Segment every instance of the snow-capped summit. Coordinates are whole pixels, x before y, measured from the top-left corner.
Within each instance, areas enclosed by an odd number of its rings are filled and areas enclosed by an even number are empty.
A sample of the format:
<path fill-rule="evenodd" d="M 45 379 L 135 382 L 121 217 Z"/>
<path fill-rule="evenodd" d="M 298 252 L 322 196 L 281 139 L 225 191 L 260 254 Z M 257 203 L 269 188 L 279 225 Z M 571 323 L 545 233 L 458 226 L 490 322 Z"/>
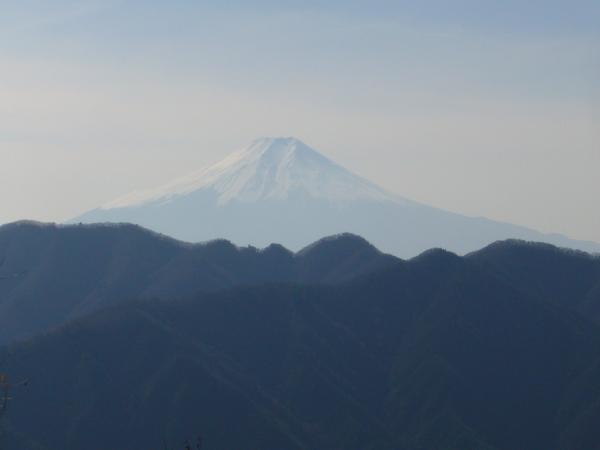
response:
<path fill-rule="evenodd" d="M 559 235 L 546 235 L 526 228 L 479 218 L 473 218 L 437 209 L 399 197 L 350 172 L 295 138 L 262 138 L 235 152 L 220 162 L 157 188 L 132 193 L 76 218 L 72 222 L 92 223 L 99 222 L 130 222 L 187 241 L 194 242 L 225 238 L 239 245 L 267 246 L 277 242 L 295 251 L 325 236 L 348 232 L 361 236 L 383 250 L 404 257 L 411 257 L 435 246 L 459 253 L 472 251 L 498 240 L 512 238 L 540 241 L 591 251 L 600 251 L 599 244 L 574 241 Z"/>
<path fill-rule="evenodd" d="M 102 209 L 135 207 L 157 202 L 169 202 L 201 190 L 214 191 L 218 197 L 217 204 L 222 205 L 235 201 L 250 203 L 270 199 L 286 199 L 298 193 L 307 194 L 314 198 L 324 199 L 334 202 L 347 202 L 357 200 L 388 201 L 400 202 L 404 200 L 387 192 L 375 185 L 343 168 L 297 139 L 289 138 L 262 138 L 254 141 L 244 148 L 235 152 L 216 164 L 202 169 L 157 188 L 135 192 L 104 205 Z"/>

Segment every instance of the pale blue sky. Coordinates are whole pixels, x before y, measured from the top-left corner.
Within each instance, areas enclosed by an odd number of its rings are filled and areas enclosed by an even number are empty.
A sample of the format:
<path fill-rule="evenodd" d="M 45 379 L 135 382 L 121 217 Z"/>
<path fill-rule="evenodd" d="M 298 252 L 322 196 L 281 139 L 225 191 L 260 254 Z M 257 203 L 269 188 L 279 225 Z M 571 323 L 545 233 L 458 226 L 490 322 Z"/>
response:
<path fill-rule="evenodd" d="M 470 215 L 481 215 L 600 242 L 600 180 L 600 2 L 596 1 L 358 1 L 299 2 L 273 1 L 242 2 L 142 1 L 0 1 L 0 223 L 26 217 L 44 220 L 63 220 L 138 187 L 148 187 L 217 160 L 258 135 L 294 135 L 358 173 L 408 198 Z"/>

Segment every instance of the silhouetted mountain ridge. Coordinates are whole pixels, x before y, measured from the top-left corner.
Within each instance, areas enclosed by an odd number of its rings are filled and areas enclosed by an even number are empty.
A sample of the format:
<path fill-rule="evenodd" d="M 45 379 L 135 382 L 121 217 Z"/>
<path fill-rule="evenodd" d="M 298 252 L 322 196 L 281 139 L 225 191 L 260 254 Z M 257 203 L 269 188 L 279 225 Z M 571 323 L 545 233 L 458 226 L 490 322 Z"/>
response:
<path fill-rule="evenodd" d="M 150 300 L 120 304 L 69 324 L 49 334 L 11 347 L 6 362 L 13 377 L 32 377 L 31 387 L 21 392 L 10 413 L 13 444 L 17 448 L 41 450 L 158 448 L 164 437 L 174 443 L 183 436 L 202 434 L 209 449 L 258 448 L 265 450 L 309 449 L 436 450 L 587 450 L 600 447 L 597 424 L 600 420 L 600 328 L 574 308 L 531 288 L 548 274 L 561 277 L 560 273 L 538 267 L 530 284 L 525 283 L 526 275 L 514 281 L 503 269 L 519 262 L 545 261 L 549 251 L 567 266 L 586 260 L 595 265 L 595 259 L 510 241 L 499 245 L 503 255 L 497 264 L 490 249 L 464 258 L 439 249 L 372 271 L 341 284 L 239 286 L 182 300 Z M 572 277 L 568 269 L 561 281 L 578 292 L 587 290 L 587 278 Z"/>
<path fill-rule="evenodd" d="M 475 262 L 519 289 L 565 308 L 575 310 L 600 324 L 600 293 L 598 289 L 600 281 L 600 256 L 569 249 L 558 248 L 548 244 L 511 240 L 493 244 L 477 252 L 469 254 L 466 258 Z"/>
<path fill-rule="evenodd" d="M 395 263 L 396 258 L 383 254 L 362 239 L 347 234 L 323 240 L 296 254 L 276 244 L 261 250 L 251 247 L 240 248 L 225 240 L 218 240 L 200 244 L 187 244 L 131 224 L 106 224 L 65 226 L 32 222 L 19 222 L 0 227 L 0 342 L 29 336 L 112 304 L 137 298 L 170 298 L 194 295 L 200 291 L 212 291 L 243 284 L 260 284 L 269 282 L 318 283 L 338 283 Z"/>

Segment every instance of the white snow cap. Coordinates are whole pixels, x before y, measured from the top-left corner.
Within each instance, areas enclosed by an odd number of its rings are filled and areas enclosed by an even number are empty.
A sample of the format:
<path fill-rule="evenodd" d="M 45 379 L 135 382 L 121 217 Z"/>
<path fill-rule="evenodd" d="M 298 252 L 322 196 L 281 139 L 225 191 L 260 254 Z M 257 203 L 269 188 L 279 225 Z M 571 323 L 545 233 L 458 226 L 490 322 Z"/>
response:
<path fill-rule="evenodd" d="M 233 201 L 249 203 L 270 199 L 286 199 L 294 192 L 301 191 L 313 197 L 336 202 L 346 202 L 358 200 L 385 201 L 404 203 L 409 201 L 390 193 L 338 165 L 297 139 L 289 138 L 262 138 L 254 141 L 246 147 L 233 153 L 220 162 L 157 188 L 135 192 L 104 205 L 102 209 L 133 207 L 154 203 L 165 203 L 201 190 L 211 190 L 216 192 L 219 204 L 224 205 Z"/>

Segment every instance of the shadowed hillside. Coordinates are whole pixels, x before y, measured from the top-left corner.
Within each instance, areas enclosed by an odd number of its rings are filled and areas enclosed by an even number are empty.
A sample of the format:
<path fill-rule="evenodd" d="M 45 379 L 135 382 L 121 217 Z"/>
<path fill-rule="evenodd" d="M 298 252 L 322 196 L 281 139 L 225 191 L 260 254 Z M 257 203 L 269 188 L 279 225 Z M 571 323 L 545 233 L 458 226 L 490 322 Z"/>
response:
<path fill-rule="evenodd" d="M 548 244 L 510 240 L 495 243 L 479 251 L 468 255 L 468 259 L 479 264 L 487 271 L 494 274 L 506 282 L 527 293 L 564 308 L 575 310 L 600 324 L 600 257 L 573 250 L 560 249 Z"/>
<path fill-rule="evenodd" d="M 597 425 L 600 420 L 600 332 L 598 327 L 578 312 L 578 298 L 594 283 L 569 275 L 571 264 L 598 264 L 594 258 L 511 241 L 464 258 L 436 249 L 407 262 L 399 263 L 341 285 L 329 286 L 274 285 L 239 287 L 218 293 L 206 293 L 186 300 L 134 302 L 99 312 L 32 341 L 9 348 L 8 368 L 15 377 L 30 376 L 32 386 L 15 401 L 9 422 L 14 448 L 51 450 L 157 448 L 165 437 L 172 443 L 182 436 L 204 435 L 207 448 L 216 450 L 254 448 L 265 450 L 306 449 L 590 450 L 600 447 Z M 573 306 L 532 288 L 546 257 L 535 263 L 537 252 L 553 254 L 563 270 L 553 273 L 575 293 Z M 531 267 L 531 280 L 526 284 L 527 271 L 517 283 L 500 267 L 520 262 Z"/>
<path fill-rule="evenodd" d="M 259 284 L 267 282 L 336 283 L 398 263 L 398 259 L 383 254 L 361 238 L 350 235 L 342 235 L 323 240 L 295 255 L 277 244 L 261 250 L 251 247 L 239 248 L 223 240 L 194 245 L 183 243 L 132 225 L 61 226 L 28 222 L 20 222 L 0 227 L 0 343 L 33 335 L 104 307 L 135 298 L 167 298 L 191 296 L 201 291 L 212 291 L 243 284 Z"/>

